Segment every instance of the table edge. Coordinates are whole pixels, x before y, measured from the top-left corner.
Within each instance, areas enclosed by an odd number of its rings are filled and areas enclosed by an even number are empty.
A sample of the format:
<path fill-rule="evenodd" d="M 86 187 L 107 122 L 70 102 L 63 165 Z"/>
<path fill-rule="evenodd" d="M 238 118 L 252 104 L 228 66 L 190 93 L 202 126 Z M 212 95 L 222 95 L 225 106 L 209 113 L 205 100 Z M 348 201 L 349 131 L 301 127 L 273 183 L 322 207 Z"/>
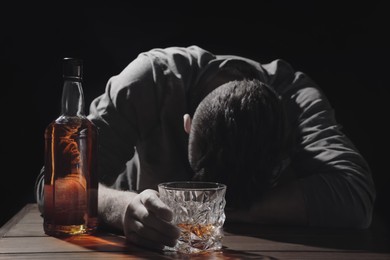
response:
<path fill-rule="evenodd" d="M 2 226 L 0 228 L 0 239 L 2 239 L 7 232 L 23 218 L 30 210 L 34 208 L 36 204 L 34 203 L 29 203 L 24 206 L 10 219 Z"/>

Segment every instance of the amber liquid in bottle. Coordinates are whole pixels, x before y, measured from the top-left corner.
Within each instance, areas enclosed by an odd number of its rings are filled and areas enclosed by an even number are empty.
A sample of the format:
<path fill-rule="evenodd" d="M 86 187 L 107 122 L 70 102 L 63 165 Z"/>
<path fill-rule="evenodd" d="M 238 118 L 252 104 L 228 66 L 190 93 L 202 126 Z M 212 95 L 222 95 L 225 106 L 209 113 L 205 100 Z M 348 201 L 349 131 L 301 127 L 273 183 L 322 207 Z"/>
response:
<path fill-rule="evenodd" d="M 45 129 L 45 162 L 44 197 L 44 230 L 47 235 L 60 236 L 95 233 L 98 225 L 97 204 L 98 195 L 97 156 L 97 139 L 98 135 L 96 126 L 84 115 L 84 102 L 82 86 L 82 61 L 75 59 L 64 59 L 64 81 L 62 97 L 62 114 Z"/>

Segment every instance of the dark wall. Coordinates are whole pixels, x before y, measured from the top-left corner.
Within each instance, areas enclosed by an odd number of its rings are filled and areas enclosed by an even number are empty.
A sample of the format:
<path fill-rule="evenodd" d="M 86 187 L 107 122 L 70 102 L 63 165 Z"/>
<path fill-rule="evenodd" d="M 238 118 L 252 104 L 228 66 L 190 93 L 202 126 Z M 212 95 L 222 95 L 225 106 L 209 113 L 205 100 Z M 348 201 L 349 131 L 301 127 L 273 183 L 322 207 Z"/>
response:
<path fill-rule="evenodd" d="M 109 77 L 119 72 L 140 52 L 156 47 L 199 45 L 217 54 L 234 54 L 246 56 L 265 63 L 279 57 L 289 61 L 295 68 L 306 72 L 324 89 L 336 110 L 336 116 L 346 132 L 371 165 L 378 191 L 377 210 L 382 216 L 390 217 L 386 202 L 389 193 L 387 187 L 390 183 L 386 158 L 389 137 L 388 95 L 387 71 L 389 67 L 387 62 L 389 45 L 384 38 L 389 30 L 384 5 L 371 0 L 368 4 L 322 4 L 317 1 L 239 1 L 232 5 L 224 3 L 224 7 L 209 7 L 200 1 L 178 1 L 178 5 L 170 4 L 166 5 L 153 3 L 139 4 L 82 5 L 64 1 L 51 6 L 41 4 L 15 5 L 2 9 L 1 22 L 1 96 L 2 160 L 0 224 L 6 221 L 26 203 L 34 201 L 33 188 L 35 177 L 43 164 L 43 133 L 47 124 L 59 115 L 61 88 L 61 58 L 65 56 L 76 56 L 84 59 L 85 67 L 84 93 L 87 106 L 95 96 L 102 92 Z"/>

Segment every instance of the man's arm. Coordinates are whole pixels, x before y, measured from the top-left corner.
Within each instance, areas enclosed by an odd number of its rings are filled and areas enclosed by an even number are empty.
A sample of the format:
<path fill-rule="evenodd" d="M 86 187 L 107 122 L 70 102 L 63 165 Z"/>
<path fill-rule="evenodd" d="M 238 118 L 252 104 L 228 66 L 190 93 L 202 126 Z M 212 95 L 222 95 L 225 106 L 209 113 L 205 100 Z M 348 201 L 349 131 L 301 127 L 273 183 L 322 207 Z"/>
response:
<path fill-rule="evenodd" d="M 133 192 L 118 190 L 107 187 L 99 182 L 98 208 L 100 221 L 104 224 L 119 231 L 123 231 L 123 222 L 125 214 L 127 207 L 138 193 Z"/>
<path fill-rule="evenodd" d="M 370 225 L 375 197 L 375 188 L 369 166 L 352 142 L 342 131 L 341 127 L 335 119 L 334 111 L 326 97 L 314 82 L 302 73 L 296 72 L 283 61 L 278 61 L 266 67 L 270 77 L 270 82 L 281 94 L 286 105 L 289 121 L 296 136 L 296 146 L 291 157 L 292 162 L 290 166 L 294 169 L 296 180 L 281 184 L 266 194 L 262 200 L 254 205 L 249 211 L 246 216 L 241 213 L 241 218 L 254 222 L 289 224 L 306 224 L 312 226 L 366 228 Z"/>
<path fill-rule="evenodd" d="M 244 222 L 253 223 L 272 224 L 295 225 L 307 225 L 308 223 L 305 203 L 302 189 L 302 185 L 299 180 L 297 180 L 276 187 L 266 192 L 260 201 L 254 203 L 248 211 L 226 211 L 227 218 L 227 222 Z"/>

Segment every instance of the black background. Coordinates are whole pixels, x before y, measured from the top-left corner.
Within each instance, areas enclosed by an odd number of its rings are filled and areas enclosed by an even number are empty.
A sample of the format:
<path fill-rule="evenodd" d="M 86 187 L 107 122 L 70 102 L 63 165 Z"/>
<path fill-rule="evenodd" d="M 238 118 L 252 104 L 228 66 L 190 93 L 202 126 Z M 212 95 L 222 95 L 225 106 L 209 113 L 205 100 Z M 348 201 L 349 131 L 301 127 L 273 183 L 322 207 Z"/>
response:
<path fill-rule="evenodd" d="M 389 31 L 388 15 L 384 3 L 373 1 L 349 4 L 344 1 L 223 1 L 181 1 L 164 3 L 160 1 L 139 3 L 113 2 L 109 5 L 93 4 L 87 5 L 69 1 L 53 1 L 53 4 L 41 3 L 11 3 L 1 9 L 1 90 L 1 141 L 0 224 L 4 223 L 26 203 L 34 201 L 33 190 L 35 178 L 43 164 L 43 133 L 46 126 L 59 115 L 62 86 L 61 71 L 61 58 L 68 56 L 84 58 L 84 91 L 87 108 L 93 98 L 102 92 L 109 77 L 118 73 L 141 52 L 157 47 L 198 45 L 217 54 L 233 54 L 246 56 L 265 63 L 277 58 L 285 59 L 295 68 L 309 74 L 325 91 L 336 111 L 336 117 L 348 135 L 370 164 L 377 187 L 376 213 L 385 220 L 389 219 L 388 199 L 390 186 L 388 161 L 389 121 L 388 77 L 389 73 L 388 54 L 389 45 L 387 39 Z"/>

